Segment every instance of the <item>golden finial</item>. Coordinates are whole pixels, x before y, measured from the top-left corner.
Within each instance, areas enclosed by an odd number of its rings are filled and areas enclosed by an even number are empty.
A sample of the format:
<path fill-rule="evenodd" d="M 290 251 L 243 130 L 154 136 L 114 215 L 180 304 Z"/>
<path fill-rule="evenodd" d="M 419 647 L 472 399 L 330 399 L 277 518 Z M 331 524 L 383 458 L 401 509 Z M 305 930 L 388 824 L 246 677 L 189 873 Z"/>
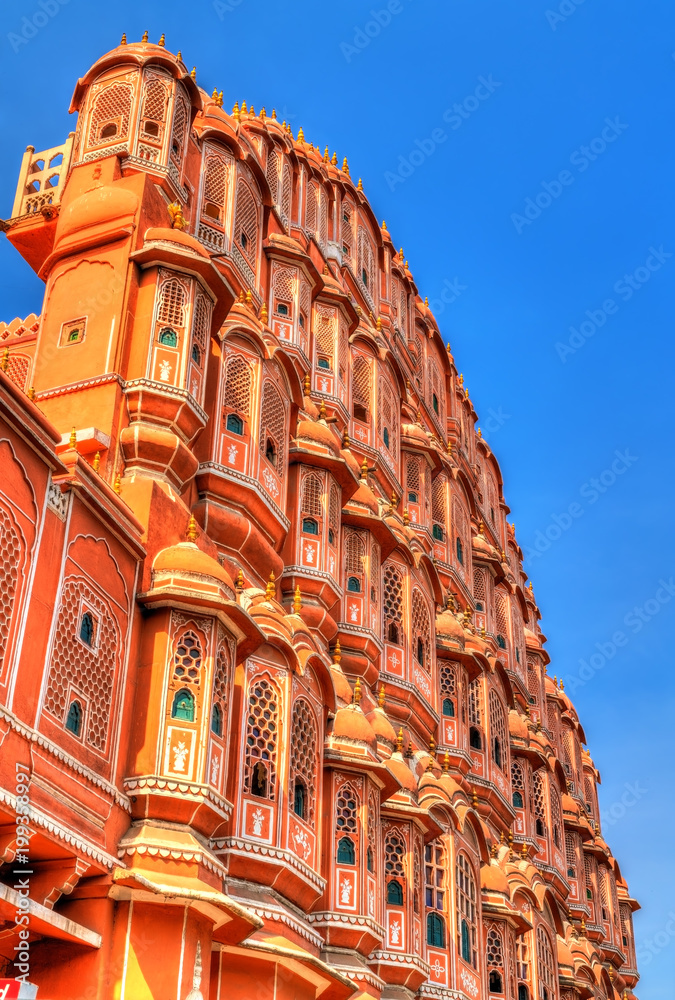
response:
<path fill-rule="evenodd" d="M 501 831 L 500 832 L 500 844 L 502 844 L 502 846 L 505 842 L 505 835 L 503 830 Z"/>
<path fill-rule="evenodd" d="M 148 30 L 145 30 L 145 31 L 142 37 L 141 41 L 145 43 L 146 42 L 148 42 Z"/>
<path fill-rule="evenodd" d="M 450 761 L 449 752 L 446 750 L 443 760 L 443 764 L 442 767 L 443 773 L 448 773 L 450 768 Z"/>
<path fill-rule="evenodd" d="M 158 45 L 160 47 L 165 47 L 165 35 L 163 32 L 159 40 Z"/>
<path fill-rule="evenodd" d="M 193 66 L 193 68 L 190 74 L 190 76 L 193 81 L 196 80 L 196 66 Z"/>
<path fill-rule="evenodd" d="M 301 597 L 301 593 L 299 585 L 296 585 L 293 602 L 293 613 L 298 614 L 302 608 Z"/>
<path fill-rule="evenodd" d="M 396 751 L 402 754 L 403 746 L 403 730 L 401 726 L 397 736 L 396 747 Z"/>
<path fill-rule="evenodd" d="M 446 347 L 446 351 L 448 354 L 449 356 L 451 353 L 451 347 L 449 342 L 448 342 Z"/>
<path fill-rule="evenodd" d="M 357 677 L 353 695 L 353 701 L 357 706 L 360 702 L 362 694 L 361 689 L 361 682 L 360 677 Z"/>
<path fill-rule="evenodd" d="M 245 301 L 247 305 L 251 305 L 252 301 L 252 293 L 250 288 L 246 290 Z"/>
<path fill-rule="evenodd" d="M 198 526 L 195 518 L 193 514 L 191 514 L 188 522 L 186 534 L 187 541 L 194 544 L 196 541 L 198 533 Z"/>
<path fill-rule="evenodd" d="M 456 608 L 456 604 L 454 595 L 451 590 L 447 592 L 446 599 L 446 608 L 452 612 L 455 612 Z"/>
<path fill-rule="evenodd" d="M 523 842 L 521 852 L 521 856 L 523 860 L 527 860 L 528 858 L 528 851 L 527 844 Z"/>
<path fill-rule="evenodd" d="M 242 288 L 239 292 L 237 300 L 238 302 L 243 304 L 245 301 L 245 294 L 243 289 Z"/>
<path fill-rule="evenodd" d="M 378 332 L 381 332 L 382 328 L 382 320 L 380 316 L 378 316 L 376 323 L 376 328 Z"/>
<path fill-rule="evenodd" d="M 214 87 L 211 97 L 212 102 L 217 102 L 218 93 L 217 88 Z"/>
<path fill-rule="evenodd" d="M 435 741 L 431 737 L 429 745 L 429 754 L 430 754 L 426 770 L 428 771 L 432 771 L 435 763 L 435 752 L 436 746 Z"/>
<path fill-rule="evenodd" d="M 363 179 L 359 178 L 357 186 L 357 190 L 361 192 L 363 192 L 363 187 L 362 180 Z"/>
<path fill-rule="evenodd" d="M 272 114 L 272 119 L 275 120 L 277 119 L 276 111 L 273 107 Z"/>
<path fill-rule="evenodd" d="M 260 318 L 263 324 L 267 324 L 268 320 L 268 309 L 264 301 L 261 306 L 260 313 Z"/>
<path fill-rule="evenodd" d="M 240 568 L 235 579 L 235 589 L 239 594 L 244 588 L 244 579 L 243 572 Z"/>
<path fill-rule="evenodd" d="M 126 33 L 123 33 L 121 38 L 120 45 L 126 45 L 127 43 L 127 38 Z"/>
<path fill-rule="evenodd" d="M 558 686 L 558 682 L 557 675 L 554 675 L 554 684 L 557 689 Z"/>
<path fill-rule="evenodd" d="M 121 476 L 119 472 L 118 472 L 114 480 L 113 489 L 116 494 L 120 495 L 121 491 Z"/>
<path fill-rule="evenodd" d="M 334 151 L 333 153 L 330 161 L 332 166 L 337 166 L 338 161 L 337 157 L 337 153 Z"/>
<path fill-rule="evenodd" d="M 341 648 L 339 638 L 336 642 L 333 653 L 333 663 L 339 664 L 341 660 Z"/>
<path fill-rule="evenodd" d="M 384 709 L 386 696 L 385 688 L 384 684 L 381 684 L 378 695 L 378 705 L 380 709 Z"/>
<path fill-rule="evenodd" d="M 427 296 L 425 296 L 424 303 L 427 308 L 429 305 L 429 301 Z"/>
<path fill-rule="evenodd" d="M 586 925 L 585 918 L 586 917 L 582 916 L 581 923 L 581 932 L 585 937 L 586 931 Z"/>
<path fill-rule="evenodd" d="M 218 107 L 222 108 L 223 106 L 223 91 L 221 90 L 218 95 L 217 103 Z"/>
<path fill-rule="evenodd" d="M 561 691 L 564 691 L 564 683 L 562 679 L 561 678 L 559 687 Z"/>
<path fill-rule="evenodd" d="M 77 432 L 75 427 L 73 427 L 70 434 L 69 441 L 69 446 L 71 449 L 75 449 L 77 444 Z"/>
<path fill-rule="evenodd" d="M 247 112 L 247 108 L 246 101 L 242 99 L 241 108 L 241 114 L 246 114 Z"/>
<path fill-rule="evenodd" d="M 232 110 L 232 115 L 237 122 L 239 122 L 240 118 L 240 112 L 238 102 L 235 102 L 235 103 Z"/>
<path fill-rule="evenodd" d="M 307 372 L 304 377 L 303 387 L 305 396 L 310 396 L 311 388 L 311 377 L 309 372 Z"/>
<path fill-rule="evenodd" d="M 476 788 L 472 789 L 472 806 L 475 810 L 476 809 L 478 805 L 478 799 L 477 794 L 475 789 Z"/>
<path fill-rule="evenodd" d="M 265 595 L 267 600 L 274 600 L 276 596 L 275 575 L 273 571 L 270 574 L 269 580 L 266 586 L 266 590 Z"/>
<path fill-rule="evenodd" d="M 479 440 L 480 439 L 482 439 L 482 429 L 480 428 L 478 428 L 477 432 Z"/>
<path fill-rule="evenodd" d="M 168 204 L 167 208 L 171 222 L 171 227 L 183 231 L 186 225 L 182 210 L 180 203 L 176 201 Z"/>
<path fill-rule="evenodd" d="M 302 126 L 299 128 L 297 140 L 300 143 L 304 143 L 305 140 L 304 133 Z"/>
<path fill-rule="evenodd" d="M 8 372 L 9 358 L 9 349 L 10 348 L 6 347 L 3 353 L 2 360 L 0 362 L 0 369 L 4 372 Z"/>
<path fill-rule="evenodd" d="M 329 162 L 329 149 L 327 145 L 326 145 L 323 156 L 323 162 Z"/>
<path fill-rule="evenodd" d="M 449 456 L 452 456 L 453 452 L 452 440 L 448 440 L 447 447 L 447 452 Z"/>
<path fill-rule="evenodd" d="M 392 513 L 396 510 L 398 503 L 398 499 L 395 491 L 393 491 L 390 500 L 389 509 Z"/>
<path fill-rule="evenodd" d="M 459 378 L 460 387 L 461 386 L 463 386 L 464 378 L 463 373 L 460 373 Z"/>
<path fill-rule="evenodd" d="M 490 853 L 491 858 L 497 858 L 498 848 L 496 843 L 491 844 Z"/>
<path fill-rule="evenodd" d="M 255 116 L 255 112 L 253 104 L 251 104 L 249 111 L 249 115 L 253 117 Z"/>
<path fill-rule="evenodd" d="M 327 413 L 325 403 L 326 402 L 322 399 L 320 403 L 319 410 L 319 419 L 325 421 Z"/>
<path fill-rule="evenodd" d="M 182 50 L 178 50 L 177 55 L 177 61 L 182 62 Z"/>
<path fill-rule="evenodd" d="M 381 229 L 386 232 L 387 231 L 387 227 L 386 222 L 387 221 L 383 220 L 381 225 Z"/>
<path fill-rule="evenodd" d="M 36 392 L 34 386 L 30 386 L 27 392 L 28 399 L 32 402 L 34 402 L 36 397 Z"/>
<path fill-rule="evenodd" d="M 465 399 L 468 399 L 469 397 L 469 392 L 468 388 L 465 388 Z"/>
<path fill-rule="evenodd" d="M 484 623 L 481 627 L 481 629 L 480 634 L 482 639 L 486 639 L 487 635 L 486 629 Z"/>
<path fill-rule="evenodd" d="M 343 432 L 342 443 L 342 449 L 350 449 L 350 440 L 347 428 L 346 426 Z"/>
<path fill-rule="evenodd" d="M 536 730 L 537 732 L 541 732 L 542 728 L 541 719 L 537 717 Z"/>
<path fill-rule="evenodd" d="M 464 620 L 463 624 L 466 629 L 471 623 L 471 608 L 467 605 L 464 610 Z"/>
<path fill-rule="evenodd" d="M 479 534 L 482 535 L 484 534 L 484 523 L 482 519 L 481 519 L 479 523 Z"/>
<path fill-rule="evenodd" d="M 406 527 L 409 524 L 410 520 L 409 512 L 407 507 L 404 507 L 403 514 L 403 523 Z"/>
<path fill-rule="evenodd" d="M 361 479 L 367 480 L 368 474 L 368 465 L 367 458 L 364 457 L 360 470 L 361 474 Z"/>
<path fill-rule="evenodd" d="M 508 836 L 508 843 L 511 848 L 513 845 L 514 840 L 514 836 L 512 831 L 509 831 Z"/>
<path fill-rule="evenodd" d="M 399 257 L 402 262 L 404 258 L 404 254 L 403 247 L 400 247 L 399 252 Z"/>
<path fill-rule="evenodd" d="M 99 472 L 100 464 L 100 451 L 97 451 L 94 458 L 93 463 L 93 470 L 97 473 Z"/>
<path fill-rule="evenodd" d="M 349 176 L 349 169 L 347 157 L 344 157 L 343 161 L 342 170 L 345 173 Z"/>

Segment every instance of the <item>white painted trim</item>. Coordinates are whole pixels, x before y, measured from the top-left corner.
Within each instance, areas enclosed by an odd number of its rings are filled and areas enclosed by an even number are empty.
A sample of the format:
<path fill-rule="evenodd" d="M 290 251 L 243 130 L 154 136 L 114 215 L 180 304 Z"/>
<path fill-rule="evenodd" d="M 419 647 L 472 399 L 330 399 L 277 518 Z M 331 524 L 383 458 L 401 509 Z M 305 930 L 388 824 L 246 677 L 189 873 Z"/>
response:
<path fill-rule="evenodd" d="M 112 349 L 113 337 L 114 330 L 115 326 L 115 321 L 116 317 L 113 315 L 111 322 L 110 334 L 104 372 L 109 374 L 110 368 L 110 357 Z"/>
<path fill-rule="evenodd" d="M 181 944 L 181 949 L 177 985 L 176 1000 L 181 1000 L 180 995 L 183 971 L 185 953 L 187 916 L 189 907 L 186 905 L 184 909 L 184 917 Z"/>
<path fill-rule="evenodd" d="M 126 988 L 128 965 L 130 942 L 130 934 L 134 901 L 132 897 L 129 901 L 129 905 L 126 934 L 124 956 L 122 975 L 122 986 L 119 1000 L 125 1000 L 126 994 Z"/>

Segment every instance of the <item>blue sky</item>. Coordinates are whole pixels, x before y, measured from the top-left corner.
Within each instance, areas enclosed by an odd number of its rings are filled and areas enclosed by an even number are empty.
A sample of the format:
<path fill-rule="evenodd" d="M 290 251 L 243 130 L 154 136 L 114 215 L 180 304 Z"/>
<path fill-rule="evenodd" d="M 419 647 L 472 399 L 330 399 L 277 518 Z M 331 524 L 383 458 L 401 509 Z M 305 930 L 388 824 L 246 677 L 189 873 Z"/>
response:
<path fill-rule="evenodd" d="M 6 83 L 0 99 L 4 152 L 0 165 L 3 217 L 10 214 L 22 151 L 29 142 L 40 150 L 61 142 L 74 123 L 66 112 L 76 79 L 126 31 L 130 40 L 166 32 L 168 48 L 181 50 L 206 90 L 222 89 L 227 107 L 242 99 L 303 127 L 307 139 L 344 157 L 408 259 L 421 293 L 439 304 L 436 312 L 503 470 L 506 495 L 543 615 L 554 672 L 572 689 L 602 779 L 602 804 L 610 819 L 604 831 L 644 909 L 635 919 L 643 978 L 637 993 L 652 1000 L 672 998 L 675 922 L 670 925 L 675 783 L 670 758 L 675 685 L 670 651 L 675 601 L 675 547 L 669 507 L 673 494 L 673 331 L 675 256 L 673 228 L 672 139 L 675 74 L 675 8 L 670 0 L 541 0 L 393 0 L 385 23 L 387 2 L 321 4 L 307 0 L 198 0 L 190 5 L 119 0 L 113 5 L 47 0 L 32 38 L 31 19 L 42 10 L 38 0 L 15 0 L 0 11 L 0 35 Z M 41 284 L 4 240 L 0 242 L 1 317 L 8 319 L 40 309 Z M 629 783 L 635 805 L 620 804 Z"/>

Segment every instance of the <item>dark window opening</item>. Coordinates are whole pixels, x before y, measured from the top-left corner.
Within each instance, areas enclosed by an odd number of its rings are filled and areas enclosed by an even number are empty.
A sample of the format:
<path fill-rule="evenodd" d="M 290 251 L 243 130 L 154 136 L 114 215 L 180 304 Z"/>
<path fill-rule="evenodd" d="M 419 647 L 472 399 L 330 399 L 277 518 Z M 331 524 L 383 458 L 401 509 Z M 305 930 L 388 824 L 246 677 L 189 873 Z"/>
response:
<path fill-rule="evenodd" d="M 226 430 L 239 435 L 243 435 L 244 425 L 244 420 L 234 413 L 229 413 L 226 419 Z"/>
<path fill-rule="evenodd" d="M 65 724 L 65 728 L 77 736 L 81 735 L 82 719 L 82 708 L 79 702 L 75 700 L 70 705 Z"/>
<path fill-rule="evenodd" d="M 499 972 L 492 970 L 489 975 L 489 989 L 491 993 L 503 994 L 502 978 Z"/>
<path fill-rule="evenodd" d="M 484 609 L 483 604 L 480 602 L 476 602 L 476 611 L 483 611 Z"/>
<path fill-rule="evenodd" d="M 442 704 L 442 714 L 447 717 L 455 717 L 455 708 L 453 700 L 449 698 L 444 698 Z"/>
<path fill-rule="evenodd" d="M 399 634 L 399 630 L 397 625 L 393 622 L 388 625 L 388 641 L 393 643 L 400 644 Z"/>
<path fill-rule="evenodd" d="M 437 395 L 434 393 L 432 396 L 432 402 L 433 408 L 436 414 L 440 413 L 439 412 L 439 404 Z"/>
<path fill-rule="evenodd" d="M 537 818 L 535 826 L 537 836 L 543 837 L 545 834 L 543 821 Z"/>
<path fill-rule="evenodd" d="M 393 879 L 388 882 L 386 891 L 387 903 L 395 905 L 403 905 L 403 889 L 400 882 L 395 879 Z"/>
<path fill-rule="evenodd" d="M 419 501 L 419 494 L 413 491 L 409 491 L 408 494 L 408 501 L 414 503 L 418 503 Z"/>
<path fill-rule="evenodd" d="M 152 121 L 145 121 L 143 125 L 143 131 L 146 135 L 154 137 L 159 137 L 159 123 Z"/>
<path fill-rule="evenodd" d="M 456 542 L 456 550 L 457 558 L 460 564 L 464 566 L 464 561 L 463 546 L 460 538 L 457 535 Z"/>
<path fill-rule="evenodd" d="M 195 702 L 193 694 L 185 688 L 176 693 L 173 699 L 171 711 L 171 718 L 185 721 L 194 722 L 195 712 Z"/>
<path fill-rule="evenodd" d="M 319 357 L 317 363 L 318 368 L 325 370 L 331 370 L 331 364 L 329 359 L 324 357 Z"/>
<path fill-rule="evenodd" d="M 107 124 L 103 126 L 100 132 L 100 137 L 101 139 L 113 137 L 118 134 L 118 127 L 116 123 L 112 122 Z"/>
<path fill-rule="evenodd" d="M 364 285 L 368 288 L 368 274 L 365 268 L 363 268 L 361 278 Z"/>
<path fill-rule="evenodd" d="M 367 869 L 370 873 L 374 871 L 374 860 L 372 847 L 369 846 L 367 850 Z"/>
<path fill-rule="evenodd" d="M 287 304 L 283 303 L 277 303 L 276 311 L 278 315 L 285 316 L 289 316 L 289 308 Z"/>
<path fill-rule="evenodd" d="M 268 438 L 266 442 L 265 455 L 266 459 L 272 465 L 276 467 L 277 453 L 275 445 L 271 438 Z"/>
<path fill-rule="evenodd" d="M 334 545 L 336 540 L 335 532 L 333 528 L 329 528 L 328 533 L 328 538 L 329 544 Z"/>
<path fill-rule="evenodd" d="M 464 961 L 470 964 L 473 964 L 472 955 L 470 929 L 466 919 L 462 919 L 461 926 L 461 956 Z"/>
<path fill-rule="evenodd" d="M 361 591 L 361 581 L 356 577 L 352 576 L 347 579 L 347 589 L 349 592 L 360 593 Z"/>
<path fill-rule="evenodd" d="M 576 876 L 575 870 L 572 868 L 570 866 L 567 870 L 567 874 L 569 878 L 575 878 Z"/>
<path fill-rule="evenodd" d="M 355 865 L 355 850 L 353 841 L 349 837 L 345 836 L 339 840 L 337 850 L 337 863 L 344 864 Z"/>
<path fill-rule="evenodd" d="M 443 527 L 439 524 L 435 523 L 432 527 L 432 534 L 433 538 L 439 541 L 444 541 L 444 532 Z"/>
<path fill-rule="evenodd" d="M 482 740 L 480 731 L 473 725 L 470 729 L 470 747 L 478 750 L 482 750 Z"/>
<path fill-rule="evenodd" d="M 300 327 L 304 329 L 305 327 L 305 317 L 303 313 L 299 313 L 299 323 Z"/>
<path fill-rule="evenodd" d="M 519 791 L 514 791 L 512 799 L 514 807 L 519 808 L 524 808 L 524 803 L 522 793 Z"/>
<path fill-rule="evenodd" d="M 529 1000 L 529 992 L 527 986 L 523 984 L 519 984 L 518 989 L 518 1000 Z"/>
<path fill-rule="evenodd" d="M 433 947 L 445 948 L 445 925 L 441 916 L 436 913 L 429 913 L 427 917 L 427 944 Z"/>
<path fill-rule="evenodd" d="M 497 638 L 497 643 L 500 648 L 505 649 L 506 649 L 506 642 L 504 636 L 498 633 Z"/>
<path fill-rule="evenodd" d="M 217 736 L 221 737 L 223 732 L 223 715 L 221 707 L 218 703 L 214 703 L 212 707 L 211 718 L 211 731 Z"/>
<path fill-rule="evenodd" d="M 502 754 L 501 745 L 499 739 L 495 736 L 493 745 L 494 747 L 494 758 L 495 762 L 500 769 L 502 766 Z"/>
<path fill-rule="evenodd" d="M 390 438 L 388 428 L 385 427 L 383 431 L 383 440 L 385 445 L 389 450 L 390 444 Z"/>
<path fill-rule="evenodd" d="M 240 235 L 240 243 L 243 249 L 247 249 L 246 248 L 249 242 L 248 237 L 244 231 L 242 231 Z"/>
<path fill-rule="evenodd" d="M 424 645 L 421 638 L 418 636 L 416 646 L 416 658 L 418 663 L 423 666 L 424 664 Z"/>
<path fill-rule="evenodd" d="M 177 346 L 177 335 L 175 331 L 169 328 L 165 328 L 160 331 L 159 338 L 159 343 L 164 346 L 175 347 Z"/>
<path fill-rule="evenodd" d="M 306 791 L 305 786 L 301 779 L 297 778 L 295 782 L 294 789 L 294 796 L 293 803 L 294 813 L 302 819 L 306 819 Z"/>
<path fill-rule="evenodd" d="M 94 624 L 92 616 L 89 612 L 85 612 L 82 616 L 81 620 L 79 633 L 80 639 L 88 645 L 93 647 L 94 637 Z"/>
<path fill-rule="evenodd" d="M 204 204 L 203 214 L 209 218 L 220 222 L 221 211 L 219 206 L 212 202 L 208 201 Z"/>
<path fill-rule="evenodd" d="M 354 403 L 353 412 L 354 418 L 367 423 L 368 416 L 367 412 L 366 407 L 359 403 Z"/>
<path fill-rule="evenodd" d="M 74 342 L 78 340 L 80 336 L 81 330 L 76 328 L 70 331 L 68 335 L 68 342 Z"/>
<path fill-rule="evenodd" d="M 253 767 L 251 781 L 251 794 L 257 797 L 267 798 L 268 794 L 268 774 L 266 766 L 262 761 L 258 761 Z"/>
<path fill-rule="evenodd" d="M 191 355 L 192 359 L 197 365 L 201 365 L 201 352 L 199 346 L 194 343 L 191 350 Z"/>
<path fill-rule="evenodd" d="M 302 532 L 314 535 L 319 535 L 319 526 L 317 521 L 313 518 L 304 518 L 302 522 Z"/>

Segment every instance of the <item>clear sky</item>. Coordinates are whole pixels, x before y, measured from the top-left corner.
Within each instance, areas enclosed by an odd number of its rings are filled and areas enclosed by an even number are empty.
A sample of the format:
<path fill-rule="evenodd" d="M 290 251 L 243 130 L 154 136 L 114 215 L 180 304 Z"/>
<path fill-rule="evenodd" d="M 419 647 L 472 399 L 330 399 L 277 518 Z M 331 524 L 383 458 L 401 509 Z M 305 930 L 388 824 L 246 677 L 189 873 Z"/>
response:
<path fill-rule="evenodd" d="M 76 79 L 125 32 L 136 41 L 145 29 L 182 55 L 206 90 L 223 89 L 226 106 L 243 99 L 304 129 L 307 140 L 348 157 L 353 178 L 360 177 L 373 206 L 407 256 L 421 294 L 429 296 L 502 468 L 507 498 L 542 613 L 552 667 L 576 702 L 602 782 L 603 831 L 643 907 L 635 922 L 643 980 L 636 991 L 649 1000 L 672 1000 L 675 937 L 672 733 L 675 684 L 671 649 L 675 603 L 675 542 L 670 510 L 673 494 L 673 327 L 675 272 L 672 139 L 675 77 L 675 5 L 672 0 L 532 0 L 338 0 L 225 0 L 163 1 L 13 0 L 0 10 L 0 38 L 4 83 L 0 100 L 3 152 L 0 162 L 1 216 L 9 216 L 23 148 L 44 149 L 61 142 L 76 123 L 66 113 Z M 42 285 L 4 239 L 0 241 L 1 318 L 40 311 Z"/>

